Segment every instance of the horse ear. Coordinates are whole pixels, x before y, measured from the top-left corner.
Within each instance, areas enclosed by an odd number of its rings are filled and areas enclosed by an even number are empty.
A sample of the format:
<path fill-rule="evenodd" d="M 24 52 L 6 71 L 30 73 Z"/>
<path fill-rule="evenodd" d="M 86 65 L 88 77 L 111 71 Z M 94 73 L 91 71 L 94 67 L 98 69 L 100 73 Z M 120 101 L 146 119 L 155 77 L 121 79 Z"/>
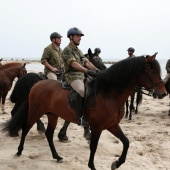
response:
<path fill-rule="evenodd" d="M 88 54 L 92 54 L 91 48 L 88 49 Z"/>
<path fill-rule="evenodd" d="M 26 64 L 27 63 L 24 63 L 23 68 L 25 68 Z"/>
<path fill-rule="evenodd" d="M 159 53 L 157 51 L 155 54 L 146 58 L 146 62 L 151 62 L 155 59 L 157 54 Z"/>
<path fill-rule="evenodd" d="M 92 56 L 92 52 L 90 48 L 88 50 L 88 55 L 91 56 Z"/>

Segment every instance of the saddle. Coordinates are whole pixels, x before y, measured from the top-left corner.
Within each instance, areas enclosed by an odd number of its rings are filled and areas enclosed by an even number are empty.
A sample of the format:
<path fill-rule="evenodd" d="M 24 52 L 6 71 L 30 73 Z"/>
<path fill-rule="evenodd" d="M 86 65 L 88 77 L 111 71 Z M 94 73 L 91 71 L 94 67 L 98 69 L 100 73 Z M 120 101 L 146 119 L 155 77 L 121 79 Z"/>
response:
<path fill-rule="evenodd" d="M 40 72 L 37 74 L 40 79 L 43 80 L 48 79 L 46 74 L 41 72 Z"/>
<path fill-rule="evenodd" d="M 71 108 L 76 110 L 77 104 L 76 105 L 77 101 L 77 98 L 79 97 L 77 97 L 79 94 L 66 82 L 62 82 L 62 88 L 66 90 L 70 90 L 70 92 L 68 96 L 69 104 Z M 87 94 L 86 96 L 87 92 L 86 94 L 87 90 L 87 87 L 85 83 L 85 92 L 84 103 L 85 106 L 86 102 L 86 98 Z"/>

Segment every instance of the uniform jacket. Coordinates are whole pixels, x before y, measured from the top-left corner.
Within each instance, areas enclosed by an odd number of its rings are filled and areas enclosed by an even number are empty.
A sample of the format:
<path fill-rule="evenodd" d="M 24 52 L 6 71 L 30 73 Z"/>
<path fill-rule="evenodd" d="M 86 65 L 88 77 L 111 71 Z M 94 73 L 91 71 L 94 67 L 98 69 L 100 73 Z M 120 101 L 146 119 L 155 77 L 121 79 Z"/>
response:
<path fill-rule="evenodd" d="M 84 79 L 84 73 L 81 72 L 75 69 L 71 66 L 71 63 L 74 61 L 78 62 L 80 65 L 85 66 L 85 65 L 88 60 L 83 54 L 80 49 L 76 48 L 78 47 L 74 48 L 70 43 L 68 46 L 64 48 L 62 55 L 65 69 L 65 78 L 67 82 L 67 83 L 71 84 L 74 80 L 79 79 L 83 81 Z"/>
<path fill-rule="evenodd" d="M 49 45 L 45 48 L 42 56 L 41 61 L 42 64 L 47 61 L 50 65 L 56 68 L 60 71 L 62 71 L 64 66 L 63 64 L 62 55 L 62 48 L 61 50 L 60 46 L 58 50 L 51 44 Z M 47 73 L 51 72 L 51 70 L 45 67 L 44 69 L 44 73 L 48 74 Z"/>

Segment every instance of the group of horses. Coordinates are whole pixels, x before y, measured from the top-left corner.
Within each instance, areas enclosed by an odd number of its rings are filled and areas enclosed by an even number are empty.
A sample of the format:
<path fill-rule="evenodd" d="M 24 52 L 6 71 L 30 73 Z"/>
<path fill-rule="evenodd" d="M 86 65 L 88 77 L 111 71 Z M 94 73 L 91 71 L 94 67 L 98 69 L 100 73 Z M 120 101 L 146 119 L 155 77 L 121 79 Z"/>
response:
<path fill-rule="evenodd" d="M 88 139 L 90 136 L 90 154 L 88 166 L 91 170 L 96 170 L 94 163 L 94 159 L 99 139 L 103 130 L 107 130 L 119 139 L 123 145 L 123 149 L 119 159 L 113 162 L 111 166 L 112 170 L 118 168 L 125 162 L 127 153 L 129 146 L 129 141 L 119 126 L 120 121 L 124 116 L 125 110 L 124 106 L 129 96 L 133 94 L 136 87 L 143 88 L 149 91 L 154 89 L 154 93 L 160 99 L 166 96 L 167 91 L 166 91 L 165 86 L 161 78 L 161 67 L 156 59 L 157 52 L 153 56 L 143 56 L 125 59 L 118 62 L 106 69 L 104 66 L 99 76 L 86 82 L 86 97 L 84 107 L 84 114 L 91 127 L 87 127 Z M 60 132 L 63 135 L 57 135 L 67 138 L 66 134 L 67 126 L 70 122 L 77 123 L 76 110 L 69 105 L 69 100 L 70 90 L 63 89 L 61 81 L 47 80 L 43 80 L 37 73 L 30 73 L 26 74 L 25 64 L 19 64 L 14 67 L 14 63 L 10 63 L 13 67 L 9 64 L 6 70 L 2 69 L 2 65 L 0 69 L 0 84 L 2 84 L 1 76 L 6 76 L 7 72 L 12 77 L 20 77 L 15 85 L 10 98 L 15 105 L 11 112 L 12 118 L 2 124 L 2 130 L 10 135 L 18 135 L 19 130 L 22 130 L 20 143 L 18 147 L 17 156 L 21 155 L 24 147 L 25 139 L 29 131 L 36 122 L 38 123 L 37 130 L 45 132 L 53 158 L 57 160 L 57 162 L 61 162 L 63 159 L 58 153 L 53 142 L 53 136 L 57 123 L 58 117 L 64 119 L 66 124 Z M 40 119 L 46 113 L 48 120 L 46 131 L 43 124 Z M 94 56 L 90 49 L 88 51 L 88 55 L 90 62 Z M 7 84 L 3 86 L 8 86 L 8 90 L 12 87 Z M 101 61 L 97 61 L 98 65 L 101 65 Z"/>

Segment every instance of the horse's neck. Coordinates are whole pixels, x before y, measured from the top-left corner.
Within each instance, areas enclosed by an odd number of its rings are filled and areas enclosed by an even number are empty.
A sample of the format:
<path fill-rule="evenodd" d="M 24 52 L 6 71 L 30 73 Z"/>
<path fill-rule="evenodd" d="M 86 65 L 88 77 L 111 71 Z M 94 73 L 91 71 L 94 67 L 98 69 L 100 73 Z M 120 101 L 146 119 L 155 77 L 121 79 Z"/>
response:
<path fill-rule="evenodd" d="M 18 75 L 18 73 L 17 68 L 13 68 L 9 69 L 4 69 L 4 72 L 6 72 L 8 77 L 12 80 L 14 80 Z"/>

